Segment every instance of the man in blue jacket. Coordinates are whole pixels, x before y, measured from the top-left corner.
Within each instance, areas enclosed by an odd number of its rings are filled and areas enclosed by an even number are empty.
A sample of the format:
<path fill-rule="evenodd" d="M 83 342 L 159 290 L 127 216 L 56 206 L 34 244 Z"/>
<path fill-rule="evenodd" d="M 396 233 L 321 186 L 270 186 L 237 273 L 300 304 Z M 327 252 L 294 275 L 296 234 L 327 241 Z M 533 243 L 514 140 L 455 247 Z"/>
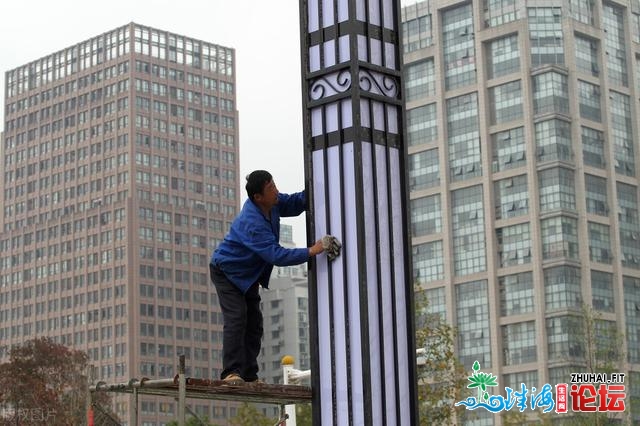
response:
<path fill-rule="evenodd" d="M 211 258 L 210 271 L 211 278 L 216 288 L 224 319 L 223 342 L 223 370 L 220 377 L 226 382 L 235 384 L 256 381 L 258 377 L 258 367 L 257 358 L 260 352 L 263 329 L 263 320 L 260 304 L 259 286 L 268 288 L 269 279 L 274 265 L 285 266 L 301 264 L 323 251 L 322 239 L 315 243 L 312 247 L 288 249 L 279 245 L 280 217 L 298 216 L 306 209 L 305 191 L 289 195 L 279 193 L 270 173 L 263 170 L 255 170 L 247 176 L 246 190 L 248 198 L 223 241 L 213 253 Z"/>

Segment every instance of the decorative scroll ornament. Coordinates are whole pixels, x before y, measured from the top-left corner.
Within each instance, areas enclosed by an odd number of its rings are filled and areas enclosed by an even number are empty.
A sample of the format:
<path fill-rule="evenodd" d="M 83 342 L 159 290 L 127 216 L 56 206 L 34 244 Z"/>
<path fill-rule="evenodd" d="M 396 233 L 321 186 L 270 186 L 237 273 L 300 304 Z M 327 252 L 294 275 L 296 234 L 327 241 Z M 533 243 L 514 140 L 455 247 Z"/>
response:
<path fill-rule="evenodd" d="M 310 90 L 310 99 L 315 101 L 338 94 L 343 93 L 350 89 L 352 84 L 350 70 L 347 69 L 319 77 L 311 83 Z M 399 94 L 399 85 L 396 77 L 391 76 L 378 72 L 365 69 L 360 69 L 358 77 L 360 90 L 369 93 L 396 99 Z"/>
<path fill-rule="evenodd" d="M 311 83 L 310 96 L 311 100 L 317 100 L 347 91 L 351 86 L 351 76 L 350 71 L 347 69 L 320 77 Z"/>
<path fill-rule="evenodd" d="M 398 81 L 394 77 L 377 72 L 363 69 L 361 69 L 359 73 L 359 86 L 361 90 L 374 94 L 380 95 L 392 98 L 397 98 L 399 94 L 399 86 Z"/>

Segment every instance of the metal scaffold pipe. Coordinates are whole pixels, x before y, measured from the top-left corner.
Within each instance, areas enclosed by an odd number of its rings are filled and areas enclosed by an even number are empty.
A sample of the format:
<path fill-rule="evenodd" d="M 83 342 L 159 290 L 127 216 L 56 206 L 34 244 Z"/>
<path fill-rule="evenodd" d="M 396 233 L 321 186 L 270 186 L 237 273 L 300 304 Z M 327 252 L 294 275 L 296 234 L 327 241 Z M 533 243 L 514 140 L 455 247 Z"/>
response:
<path fill-rule="evenodd" d="M 179 362 L 179 374 L 178 378 L 179 384 L 178 407 L 178 413 L 179 417 L 178 420 L 179 426 L 185 426 L 186 416 L 186 387 L 185 364 L 185 355 L 180 355 Z"/>

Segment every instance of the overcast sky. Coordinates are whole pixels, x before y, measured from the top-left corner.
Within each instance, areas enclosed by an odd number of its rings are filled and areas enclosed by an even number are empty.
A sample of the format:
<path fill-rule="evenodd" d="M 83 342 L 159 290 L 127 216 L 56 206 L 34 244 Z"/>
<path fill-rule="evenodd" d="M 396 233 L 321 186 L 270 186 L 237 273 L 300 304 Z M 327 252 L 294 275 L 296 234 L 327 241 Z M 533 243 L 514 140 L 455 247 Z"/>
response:
<path fill-rule="evenodd" d="M 240 180 L 253 169 L 266 169 L 272 172 L 281 192 L 296 192 L 304 187 L 304 178 L 302 129 L 299 24 L 298 1 L 271 0 L 112 0 L 97 2 L 86 0 L 42 0 L 20 1 L 3 1 L 0 19 L 0 68 L 2 79 L 0 98 L 4 100 L 4 72 L 130 22 L 134 22 L 233 48 L 236 54 L 237 107 L 239 111 L 240 139 Z M 294 240 L 300 247 L 306 244 L 304 215 L 294 219 L 282 219 L 294 226 Z M 0 116 L 4 117 L 4 102 L 1 103 Z M 416 0 L 409 0 L 402 3 L 412 3 Z"/>

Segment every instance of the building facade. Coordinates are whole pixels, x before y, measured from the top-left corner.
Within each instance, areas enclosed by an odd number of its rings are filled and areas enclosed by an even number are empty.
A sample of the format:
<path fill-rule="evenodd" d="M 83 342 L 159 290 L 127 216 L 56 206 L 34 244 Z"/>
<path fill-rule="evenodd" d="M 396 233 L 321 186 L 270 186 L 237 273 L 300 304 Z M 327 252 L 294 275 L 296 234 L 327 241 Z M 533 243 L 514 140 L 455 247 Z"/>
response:
<path fill-rule="evenodd" d="M 236 108 L 235 53 L 233 49 L 148 27 L 130 23 L 9 71 L 5 75 L 5 108 L 1 182 L 0 255 L 0 362 L 5 358 L 11 346 L 39 336 L 50 336 L 57 342 L 88 352 L 96 381 L 125 382 L 134 377 L 174 377 L 179 354 L 185 354 L 189 376 L 217 379 L 221 368 L 222 318 L 208 271 L 210 251 L 224 235 L 239 208 L 238 179 L 238 114 Z M 140 406 L 140 424 L 150 426 L 163 425 L 177 416 L 176 402 L 169 399 L 142 399 Z M 218 422 L 233 414 L 234 404 L 198 402 L 193 411 Z M 130 400 L 118 397 L 115 408 L 122 421 L 129 422 Z"/>
<path fill-rule="evenodd" d="M 589 349 L 584 342 L 585 331 L 583 305 L 595 316 L 596 350 L 620 345 L 620 372 L 627 373 L 627 421 L 640 422 L 640 224 L 638 215 L 640 59 L 640 3 L 636 1 L 566 0 L 482 1 L 467 2 L 441 1 L 418 2 L 404 7 L 403 12 L 411 220 L 414 278 L 430 298 L 430 311 L 440 314 L 459 329 L 456 352 L 468 371 L 477 359 L 483 370 L 498 375 L 499 388 L 568 383 L 570 372 L 585 372 Z M 469 424 L 500 424 L 502 418 L 476 410 L 476 418 L 465 420 Z M 604 357 L 615 360 L 615 352 Z"/>

